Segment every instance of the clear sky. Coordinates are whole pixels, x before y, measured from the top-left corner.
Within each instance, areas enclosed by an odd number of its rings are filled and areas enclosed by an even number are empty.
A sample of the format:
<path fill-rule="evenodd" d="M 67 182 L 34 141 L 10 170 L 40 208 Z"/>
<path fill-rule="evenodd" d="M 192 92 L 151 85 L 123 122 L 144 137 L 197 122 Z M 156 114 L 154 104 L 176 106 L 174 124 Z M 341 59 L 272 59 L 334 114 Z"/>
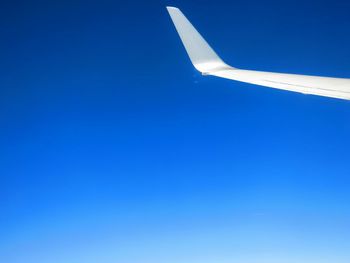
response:
<path fill-rule="evenodd" d="M 350 263 L 350 102 L 346 101 L 287 92 L 210 77 L 203 77 L 192 67 L 165 8 L 166 4 L 178 6 L 186 15 L 225 61 L 236 67 L 281 72 L 340 77 L 350 77 L 350 1 L 260 1 L 256 0 L 222 1 L 21 1 L 14 0 L 1 2 L 0 16 L 0 262 L 15 263 L 246 263 Z"/>

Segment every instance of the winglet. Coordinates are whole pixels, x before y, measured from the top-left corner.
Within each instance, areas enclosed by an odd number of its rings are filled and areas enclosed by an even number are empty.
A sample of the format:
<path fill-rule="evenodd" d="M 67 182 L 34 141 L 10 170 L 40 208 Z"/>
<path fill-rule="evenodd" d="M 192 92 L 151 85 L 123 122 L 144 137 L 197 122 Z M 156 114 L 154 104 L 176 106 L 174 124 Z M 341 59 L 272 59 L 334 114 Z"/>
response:
<path fill-rule="evenodd" d="M 178 8 L 169 6 L 167 9 L 178 33 L 189 56 L 194 67 L 198 70 L 204 74 L 210 74 L 210 73 L 230 68 L 232 68 L 225 63 L 215 52 L 190 22 Z"/>

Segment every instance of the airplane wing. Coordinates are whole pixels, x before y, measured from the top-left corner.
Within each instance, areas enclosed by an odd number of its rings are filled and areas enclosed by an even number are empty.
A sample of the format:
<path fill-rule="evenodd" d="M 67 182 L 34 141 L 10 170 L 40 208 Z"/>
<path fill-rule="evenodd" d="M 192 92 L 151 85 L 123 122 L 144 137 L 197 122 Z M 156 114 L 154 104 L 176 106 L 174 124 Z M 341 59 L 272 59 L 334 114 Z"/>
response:
<path fill-rule="evenodd" d="M 226 64 L 215 52 L 179 9 L 175 7 L 166 7 L 181 39 L 194 67 L 204 75 L 211 75 L 228 79 L 274 88 L 291 91 L 328 97 L 350 100 L 350 79 L 312 76 L 292 74 L 277 73 L 260 71 L 246 70 L 234 68 Z"/>

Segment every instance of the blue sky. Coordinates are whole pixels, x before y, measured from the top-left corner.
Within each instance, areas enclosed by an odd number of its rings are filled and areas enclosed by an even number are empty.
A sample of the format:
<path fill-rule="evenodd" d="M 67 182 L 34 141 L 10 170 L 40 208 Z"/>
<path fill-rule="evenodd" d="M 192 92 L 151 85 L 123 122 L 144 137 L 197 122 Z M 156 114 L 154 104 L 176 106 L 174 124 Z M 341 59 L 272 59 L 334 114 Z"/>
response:
<path fill-rule="evenodd" d="M 137 2 L 99 1 L 15 1 L 3 2 L 0 12 L 0 250 L 0 261 L 10 263 L 136 262 L 149 263 L 210 263 L 214 262 L 271 263 L 347 263 L 350 259 L 350 185 L 349 137 L 350 131 L 350 104 L 346 101 L 281 91 L 210 77 L 203 77 L 193 69 L 165 9 L 166 5 L 178 5 L 223 59 L 235 67 L 281 72 L 340 77 L 350 77 L 350 36 L 349 1 L 141 1 Z"/>

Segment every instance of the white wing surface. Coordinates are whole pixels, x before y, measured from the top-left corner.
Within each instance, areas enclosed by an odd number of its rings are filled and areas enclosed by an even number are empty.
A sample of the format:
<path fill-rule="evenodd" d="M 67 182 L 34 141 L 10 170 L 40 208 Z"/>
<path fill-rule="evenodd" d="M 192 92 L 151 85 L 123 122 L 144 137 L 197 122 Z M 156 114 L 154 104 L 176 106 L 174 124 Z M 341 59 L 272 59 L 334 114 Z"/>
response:
<path fill-rule="evenodd" d="M 276 73 L 259 71 L 237 69 L 226 64 L 215 52 L 178 8 L 172 7 L 166 7 L 169 13 L 178 33 L 193 64 L 196 69 L 206 75 L 211 75 L 224 78 L 258 85 L 308 94 L 312 94 L 322 96 L 350 100 L 350 79 L 342 78 L 337 78 L 310 76 L 304 75 Z"/>

